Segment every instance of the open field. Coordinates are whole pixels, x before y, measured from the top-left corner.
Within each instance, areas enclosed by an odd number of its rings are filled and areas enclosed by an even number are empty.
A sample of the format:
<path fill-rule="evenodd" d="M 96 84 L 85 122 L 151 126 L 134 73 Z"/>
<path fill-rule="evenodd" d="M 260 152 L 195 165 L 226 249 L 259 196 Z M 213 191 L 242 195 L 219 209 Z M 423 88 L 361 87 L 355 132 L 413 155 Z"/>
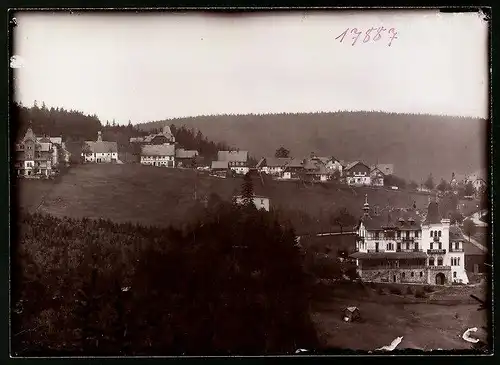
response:
<path fill-rule="evenodd" d="M 159 225 L 178 224 L 189 221 L 193 216 L 196 209 L 195 196 L 199 198 L 215 193 L 227 200 L 241 191 L 242 178 L 221 179 L 190 170 L 158 168 L 133 164 L 121 165 L 81 165 L 72 167 L 68 172 L 53 181 L 31 180 L 18 181 L 19 191 L 18 205 L 23 209 L 30 211 L 37 210 L 59 216 L 84 217 L 93 218 L 103 217 L 119 222 L 128 221 Z M 418 208 L 425 209 L 429 198 L 422 194 L 382 189 L 364 188 L 353 189 L 349 187 L 326 184 L 307 186 L 294 182 L 261 181 L 258 177 L 254 179 L 255 193 L 271 197 L 271 207 L 287 210 L 298 210 L 328 222 L 328 216 L 340 207 L 345 207 L 355 215 L 359 215 L 364 201 L 364 195 L 368 194 L 370 204 L 382 207 L 389 204 L 400 207 L 407 207 L 415 200 Z"/>
<path fill-rule="evenodd" d="M 483 299 L 485 287 L 453 287 L 437 289 L 434 293 L 429 293 L 429 299 L 417 299 L 411 295 L 379 294 L 375 289 L 368 287 L 364 289 L 356 288 L 354 283 L 338 287 L 325 289 L 321 299 L 316 300 L 312 309 L 312 317 L 325 346 L 368 351 L 389 344 L 398 336 L 403 336 L 403 340 L 397 349 L 407 348 L 425 350 L 439 349 L 448 350 L 455 349 L 462 350 L 471 348 L 471 344 L 460 338 L 466 329 L 474 327 L 478 327 L 477 337 L 484 341 L 487 331 L 481 327 L 488 326 L 487 310 L 478 311 L 478 304 L 469 295 L 474 294 Z M 345 323 L 341 317 L 342 310 L 348 306 L 356 306 L 361 310 L 362 322 Z"/>

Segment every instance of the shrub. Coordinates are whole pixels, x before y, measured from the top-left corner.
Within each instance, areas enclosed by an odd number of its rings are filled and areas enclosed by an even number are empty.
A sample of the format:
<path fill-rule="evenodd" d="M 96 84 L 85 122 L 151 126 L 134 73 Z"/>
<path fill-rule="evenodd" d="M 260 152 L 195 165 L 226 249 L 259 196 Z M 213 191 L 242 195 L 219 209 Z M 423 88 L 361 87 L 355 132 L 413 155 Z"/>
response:
<path fill-rule="evenodd" d="M 401 295 L 402 293 L 402 292 L 401 288 L 400 288 L 396 286 L 392 286 L 390 289 L 390 293 L 392 294 Z"/>
<path fill-rule="evenodd" d="M 434 292 L 434 288 L 432 286 L 428 285 L 424 286 L 424 291 L 429 293 Z"/>
<path fill-rule="evenodd" d="M 383 287 L 379 286 L 381 287 L 378 287 L 377 292 L 379 295 L 385 295 L 386 293 L 386 292 Z"/>
<path fill-rule="evenodd" d="M 413 293 L 413 288 L 411 286 L 407 286 L 405 292 L 405 294 L 410 295 L 414 294 Z"/>
<path fill-rule="evenodd" d="M 416 298 L 426 298 L 427 296 L 424 290 L 418 289 L 416 289 L 414 294 Z"/>

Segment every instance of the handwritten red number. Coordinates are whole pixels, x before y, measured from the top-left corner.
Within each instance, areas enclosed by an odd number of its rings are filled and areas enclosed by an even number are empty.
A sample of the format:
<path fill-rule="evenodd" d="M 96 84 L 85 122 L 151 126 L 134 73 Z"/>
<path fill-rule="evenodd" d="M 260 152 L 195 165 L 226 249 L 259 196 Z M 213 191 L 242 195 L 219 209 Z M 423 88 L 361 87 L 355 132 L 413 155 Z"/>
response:
<path fill-rule="evenodd" d="M 354 42 L 353 40 L 352 46 L 354 46 L 356 43 L 358 39 L 361 34 L 361 32 L 359 32 L 357 28 L 353 28 L 351 31 L 351 33 L 355 33 L 355 36 L 353 38 Z"/>
<path fill-rule="evenodd" d="M 370 33 L 374 30 L 376 29 L 372 27 L 373 28 L 371 28 L 366 31 L 364 39 L 363 38 L 363 43 L 367 43 L 366 42 L 370 41 Z"/>
<path fill-rule="evenodd" d="M 389 46 L 391 46 L 393 40 L 398 38 L 397 35 L 397 33 L 395 29 L 393 28 L 392 27 L 389 31 L 390 34 L 391 32 L 390 41 L 388 45 Z"/>
<path fill-rule="evenodd" d="M 382 26 L 378 28 L 377 27 L 377 31 L 376 34 L 373 39 L 375 41 L 376 41 L 380 40 L 382 36 L 381 33 L 387 29 Z"/>
<path fill-rule="evenodd" d="M 340 42 L 341 44 L 343 40 L 347 33 L 349 29 L 348 27 L 345 31 L 335 38 L 336 40 L 340 38 Z"/>

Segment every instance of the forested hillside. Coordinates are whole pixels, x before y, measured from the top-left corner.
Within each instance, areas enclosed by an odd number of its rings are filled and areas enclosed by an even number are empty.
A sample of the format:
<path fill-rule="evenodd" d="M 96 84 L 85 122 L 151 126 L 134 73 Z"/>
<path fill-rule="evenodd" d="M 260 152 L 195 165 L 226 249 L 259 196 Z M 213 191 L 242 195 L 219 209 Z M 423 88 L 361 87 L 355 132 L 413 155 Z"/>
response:
<path fill-rule="evenodd" d="M 199 130 L 208 138 L 226 141 L 243 149 L 249 150 L 256 157 L 274 154 L 277 148 L 283 146 L 291 151 L 292 156 L 306 156 L 313 152 L 322 155 L 334 156 L 339 159 L 351 161 L 356 160 L 363 160 L 370 164 L 379 163 L 394 163 L 396 175 L 420 183 L 431 173 L 437 180 L 443 177 L 449 180 L 453 172 L 461 174 L 475 171 L 487 166 L 486 155 L 488 121 L 481 119 L 439 116 L 395 114 L 372 112 L 338 112 L 332 113 L 249 115 L 231 115 L 205 116 L 158 121 L 137 125 L 144 130 L 161 127 L 166 124 L 173 124 Z"/>
<path fill-rule="evenodd" d="M 162 128 L 152 129 L 145 131 L 130 123 L 126 125 L 121 125 L 111 122 L 102 123 L 96 115 L 87 115 L 79 111 L 60 108 L 46 107 L 43 102 L 40 106 L 36 103 L 30 108 L 16 104 L 12 104 L 10 123 L 13 141 L 23 137 L 28 127 L 31 127 L 36 135 L 62 136 L 72 154 L 73 163 L 77 162 L 81 152 L 82 142 L 86 140 L 96 140 L 98 131 L 102 131 L 104 140 L 117 142 L 121 161 L 126 162 L 136 160 L 139 150 L 129 143 L 131 137 L 143 136 L 152 133 L 159 133 Z M 191 128 L 172 126 L 172 131 L 180 148 L 197 150 L 201 156 L 209 161 L 216 158 L 218 150 L 223 150 L 231 148 L 225 143 L 208 140 L 202 133 Z"/>

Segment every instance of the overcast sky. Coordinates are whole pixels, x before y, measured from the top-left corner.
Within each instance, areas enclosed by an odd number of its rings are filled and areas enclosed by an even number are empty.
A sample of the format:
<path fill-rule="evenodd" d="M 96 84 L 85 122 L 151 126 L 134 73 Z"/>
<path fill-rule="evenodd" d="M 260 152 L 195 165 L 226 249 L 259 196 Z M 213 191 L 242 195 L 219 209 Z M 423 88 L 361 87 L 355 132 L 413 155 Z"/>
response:
<path fill-rule="evenodd" d="M 232 113 L 236 114 L 352 110 L 376 110 L 410 113 L 422 113 L 488 117 L 488 74 L 487 25 L 478 14 L 441 14 L 433 12 L 367 12 L 359 13 L 273 13 L 243 16 L 187 14 L 73 15 L 45 13 L 40 14 L 18 13 L 14 37 L 14 52 L 22 61 L 22 67 L 15 70 L 15 97 L 25 105 L 32 105 L 35 99 L 49 106 L 71 108 L 98 115 L 102 121 L 115 119 L 119 123 L 140 122 L 186 116 Z M 395 29 L 397 36 L 389 46 L 388 30 L 384 31 L 380 40 L 363 43 L 363 35 L 353 47 L 351 34 L 342 41 L 334 39 L 347 29 L 357 28 L 363 31 L 381 26 Z"/>

